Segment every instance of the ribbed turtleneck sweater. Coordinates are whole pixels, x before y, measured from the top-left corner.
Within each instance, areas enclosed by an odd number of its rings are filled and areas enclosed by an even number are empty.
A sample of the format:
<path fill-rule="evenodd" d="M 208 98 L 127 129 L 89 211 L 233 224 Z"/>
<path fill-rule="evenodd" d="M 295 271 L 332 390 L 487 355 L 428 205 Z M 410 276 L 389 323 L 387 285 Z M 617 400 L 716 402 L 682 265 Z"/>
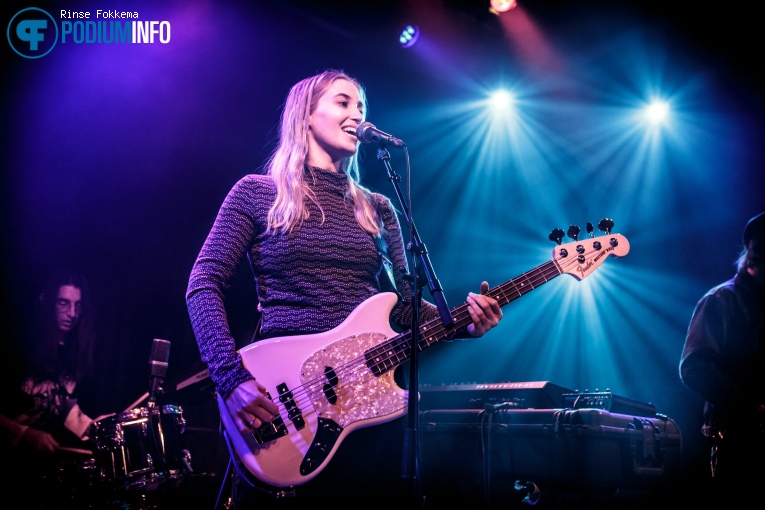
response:
<path fill-rule="evenodd" d="M 225 293 L 237 268 L 245 256 L 249 257 L 255 280 L 261 315 L 261 337 L 323 332 L 338 326 L 360 303 L 381 291 L 376 276 L 379 266 L 378 252 L 373 236 L 362 229 L 355 218 L 352 205 L 345 198 L 348 181 L 347 175 L 318 170 L 308 170 L 305 175 L 322 210 L 308 200 L 310 217 L 290 233 L 266 232 L 266 217 L 276 197 L 276 188 L 271 176 L 248 175 L 239 180 L 227 195 L 192 269 L 187 291 L 187 307 L 202 358 L 219 393 L 224 397 L 239 384 L 252 377 L 243 365 L 237 352 L 224 307 Z M 399 222 L 391 202 L 385 195 L 373 193 L 373 198 L 384 225 L 383 237 L 394 268 L 406 268 L 407 264 Z M 391 314 L 391 322 L 403 329 L 409 329 L 411 314 L 409 286 L 400 279 L 400 272 L 396 270 L 397 286 L 403 297 Z M 439 316 L 434 305 L 424 302 L 420 315 L 422 322 Z"/>

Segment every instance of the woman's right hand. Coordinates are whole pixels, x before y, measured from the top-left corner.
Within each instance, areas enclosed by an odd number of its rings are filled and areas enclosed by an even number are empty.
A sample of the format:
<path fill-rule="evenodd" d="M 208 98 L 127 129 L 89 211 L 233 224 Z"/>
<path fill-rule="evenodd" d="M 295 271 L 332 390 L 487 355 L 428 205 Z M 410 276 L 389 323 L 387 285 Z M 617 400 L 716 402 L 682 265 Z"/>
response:
<path fill-rule="evenodd" d="M 279 410 L 277 405 L 266 396 L 266 388 L 254 379 L 250 379 L 236 387 L 225 400 L 226 406 L 238 430 L 243 433 L 247 433 L 261 426 L 263 422 L 269 422 L 277 417 Z"/>

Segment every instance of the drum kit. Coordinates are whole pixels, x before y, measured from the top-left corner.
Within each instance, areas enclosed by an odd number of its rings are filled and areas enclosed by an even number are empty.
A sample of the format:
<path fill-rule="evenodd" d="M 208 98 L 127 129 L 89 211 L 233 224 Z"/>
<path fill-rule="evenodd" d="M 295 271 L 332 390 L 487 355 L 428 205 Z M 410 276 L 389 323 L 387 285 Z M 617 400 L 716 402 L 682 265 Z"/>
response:
<path fill-rule="evenodd" d="M 65 503 L 61 509 L 77 508 L 149 510 L 162 507 L 156 503 L 180 485 L 192 472 L 190 452 L 183 446 L 186 423 L 181 405 L 157 404 L 156 395 L 162 392 L 161 385 L 166 370 L 169 341 L 156 339 L 150 361 L 151 389 L 125 411 L 95 420 L 91 426 L 90 433 L 94 450 L 63 448 L 69 456 L 80 460 L 61 463 L 56 476 L 51 478 L 57 490 L 57 501 Z M 146 406 L 139 406 L 148 398 Z"/>
<path fill-rule="evenodd" d="M 119 487 L 127 489 L 155 490 L 167 482 L 179 480 L 187 473 L 191 472 L 191 457 L 189 451 L 183 448 L 182 434 L 185 428 L 182 407 L 174 405 L 135 408 L 97 422 L 95 426 L 95 461 L 101 472 L 102 477 Z"/>
<path fill-rule="evenodd" d="M 157 503 L 167 498 L 170 493 L 179 489 L 188 476 L 193 473 L 190 453 L 184 446 L 183 436 L 186 424 L 181 407 L 176 405 L 137 407 L 97 421 L 91 426 L 93 450 L 74 448 L 59 448 L 61 456 L 69 459 L 58 462 L 55 474 L 49 474 L 40 489 L 49 492 L 45 497 L 47 501 L 54 501 L 58 510 L 103 509 L 115 509 L 148 510 L 163 507 Z"/>

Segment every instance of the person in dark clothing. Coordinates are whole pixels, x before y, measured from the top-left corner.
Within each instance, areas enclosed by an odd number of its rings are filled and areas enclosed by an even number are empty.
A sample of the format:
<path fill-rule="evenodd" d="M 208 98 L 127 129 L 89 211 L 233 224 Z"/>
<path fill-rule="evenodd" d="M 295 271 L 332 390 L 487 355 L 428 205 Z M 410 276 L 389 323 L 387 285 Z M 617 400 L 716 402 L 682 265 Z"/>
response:
<path fill-rule="evenodd" d="M 13 490 L 2 493 L 13 495 L 15 504 L 25 499 L 26 507 L 61 508 L 68 503 L 63 491 L 71 491 L 72 484 L 83 480 L 78 471 L 85 470 L 94 452 L 90 435 L 94 421 L 80 407 L 79 397 L 84 386 L 92 384 L 95 339 L 88 283 L 83 275 L 73 272 L 60 272 L 53 275 L 38 297 L 38 307 L 30 321 L 30 333 L 16 347 L 18 356 L 10 360 L 3 375 L 6 393 L 0 405 L 0 442 L 2 446 L 5 480 Z M 35 487 L 33 491 L 26 491 L 21 500 L 18 487 Z"/>
<path fill-rule="evenodd" d="M 710 475 L 712 479 L 713 494 L 726 503 L 749 501 L 751 490 L 758 487 L 765 478 L 765 211 L 747 221 L 743 235 L 743 248 L 737 263 L 737 272 L 733 278 L 709 290 L 697 303 L 688 330 L 679 366 L 680 377 L 684 384 L 702 396 L 704 400 L 704 422 L 702 431 L 710 449 Z"/>

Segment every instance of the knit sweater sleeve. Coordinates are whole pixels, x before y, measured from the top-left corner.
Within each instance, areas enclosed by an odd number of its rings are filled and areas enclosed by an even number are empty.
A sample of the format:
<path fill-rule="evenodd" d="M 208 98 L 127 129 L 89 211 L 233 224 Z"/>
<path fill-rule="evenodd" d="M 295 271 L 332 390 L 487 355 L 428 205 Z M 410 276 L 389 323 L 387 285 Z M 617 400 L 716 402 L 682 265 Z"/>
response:
<path fill-rule="evenodd" d="M 257 217 L 258 204 L 265 204 L 272 195 L 269 179 L 263 176 L 249 175 L 238 181 L 230 191 L 220 207 L 218 214 L 192 268 L 187 288 L 186 299 L 191 324 L 199 347 L 202 360 L 207 366 L 211 379 L 220 395 L 225 398 L 236 386 L 254 377 L 244 366 L 236 348 L 236 344 L 227 319 L 224 303 L 226 290 L 230 287 L 232 279 L 253 238 L 262 227 L 263 218 Z"/>

